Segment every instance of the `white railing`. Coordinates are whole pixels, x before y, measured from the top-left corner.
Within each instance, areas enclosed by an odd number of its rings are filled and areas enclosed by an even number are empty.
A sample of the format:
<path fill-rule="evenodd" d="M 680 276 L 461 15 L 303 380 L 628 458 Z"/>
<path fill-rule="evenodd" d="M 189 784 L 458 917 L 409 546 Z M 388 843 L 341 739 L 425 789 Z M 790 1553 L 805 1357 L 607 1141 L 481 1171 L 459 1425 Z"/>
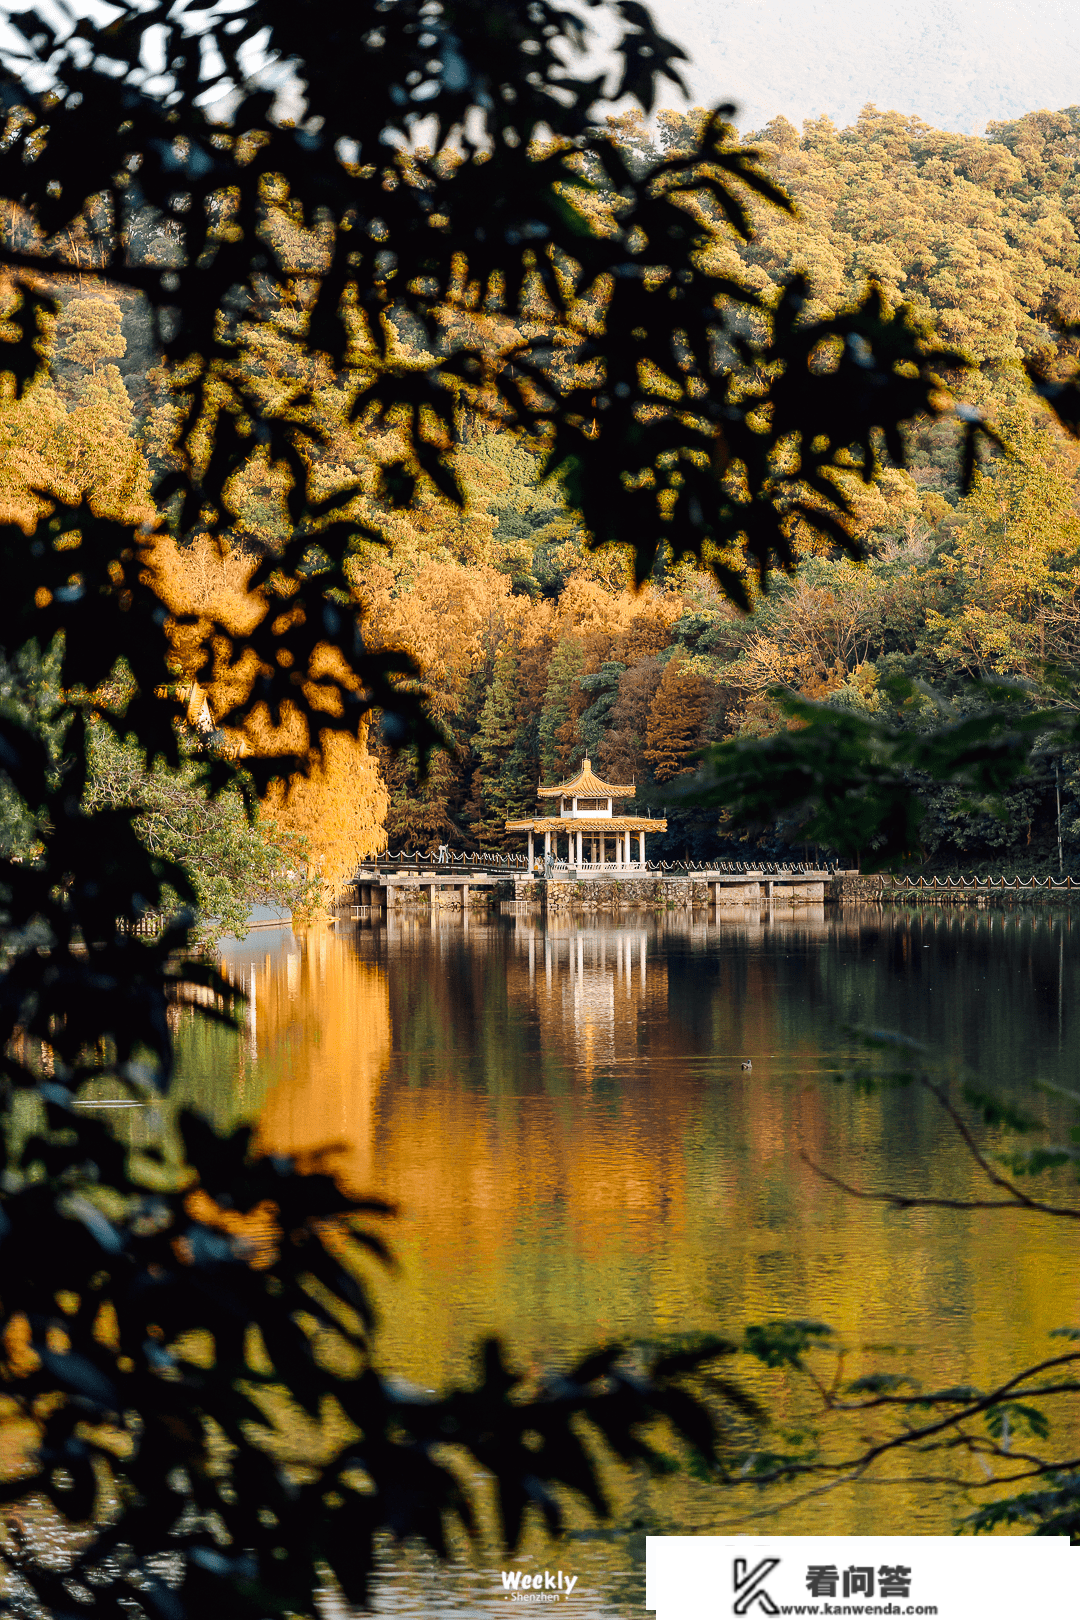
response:
<path fill-rule="evenodd" d="M 528 869 L 527 855 L 500 852 L 478 853 L 455 852 L 445 847 L 435 852 L 414 851 L 385 852 L 376 857 L 358 863 L 361 871 L 402 867 L 431 869 L 437 871 L 452 869 L 508 870 L 519 871 Z"/>
<path fill-rule="evenodd" d="M 582 861 L 574 865 L 572 869 L 580 873 L 635 872 L 642 873 L 645 869 L 638 861 L 620 865 L 614 862 L 598 862 Z"/>
<path fill-rule="evenodd" d="M 1007 892 L 1039 890 L 1068 890 L 1072 888 L 1071 875 L 1056 879 L 1050 876 L 1041 879 L 1033 876 L 1027 880 L 988 877 L 952 878 L 902 876 L 891 879 L 891 886 L 902 889 L 929 892 L 963 891 L 968 892 Z"/>

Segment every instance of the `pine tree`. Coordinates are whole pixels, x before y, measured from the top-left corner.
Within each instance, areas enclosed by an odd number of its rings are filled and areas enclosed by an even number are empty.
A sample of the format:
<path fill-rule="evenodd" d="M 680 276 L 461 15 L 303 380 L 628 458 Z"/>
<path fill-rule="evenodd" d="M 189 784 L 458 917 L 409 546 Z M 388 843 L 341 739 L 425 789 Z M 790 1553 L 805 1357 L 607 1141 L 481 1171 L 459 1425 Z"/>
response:
<path fill-rule="evenodd" d="M 56 333 L 56 353 L 62 359 L 88 368 L 95 375 L 98 363 L 123 357 L 127 350 L 127 344 L 121 330 L 123 313 L 118 302 L 110 298 L 80 297 L 70 301 L 58 319 Z"/>
<path fill-rule="evenodd" d="M 677 655 L 668 660 L 648 713 L 645 758 L 651 764 L 656 782 L 663 783 L 694 770 L 689 757 L 703 742 L 703 725 L 709 710 L 710 684 L 691 670 L 685 659 Z"/>
<path fill-rule="evenodd" d="M 496 659 L 491 685 L 481 713 L 474 745 L 480 760 L 479 785 L 482 804 L 483 842 L 496 845 L 517 842 L 516 835 L 506 835 L 504 820 L 526 815 L 533 802 L 534 794 L 528 746 L 528 724 L 521 712 L 519 666 L 516 648 L 507 644 Z"/>
<path fill-rule="evenodd" d="M 581 715 L 579 727 L 586 753 L 593 759 L 598 758 L 602 741 L 610 724 L 611 712 L 619 697 L 619 679 L 626 669 L 626 664 L 606 659 L 596 673 L 583 676 L 580 683 L 583 690 L 593 695 L 593 701 Z"/>
<path fill-rule="evenodd" d="M 597 756 L 601 774 L 605 779 L 620 783 L 635 781 L 646 772 L 644 757 L 649 711 L 662 675 L 662 667 L 657 656 L 647 656 L 636 659 L 620 678 L 618 695 L 609 715 L 608 729 L 603 734 Z"/>
<path fill-rule="evenodd" d="M 517 663 L 512 646 L 505 646 L 496 658 L 491 685 L 480 715 L 475 747 L 489 778 L 496 778 L 516 739 L 518 728 L 515 700 L 515 679 Z"/>
<path fill-rule="evenodd" d="M 539 722 L 539 750 L 542 779 L 546 784 L 561 779 L 582 756 L 583 749 L 577 720 L 585 705 L 580 682 L 584 663 L 584 655 L 577 641 L 563 640 L 557 646 L 550 663 L 544 703 Z"/>
<path fill-rule="evenodd" d="M 385 829 L 385 845 L 393 851 L 418 849 L 432 854 L 443 844 L 471 845 L 472 838 L 460 821 L 461 802 L 465 796 L 464 775 L 459 756 L 441 748 L 432 756 L 426 776 L 420 780 L 414 755 L 404 751 L 394 754 L 384 744 L 378 748 L 378 764 L 388 795 Z M 446 727 L 449 740 L 453 742 L 452 732 Z"/>

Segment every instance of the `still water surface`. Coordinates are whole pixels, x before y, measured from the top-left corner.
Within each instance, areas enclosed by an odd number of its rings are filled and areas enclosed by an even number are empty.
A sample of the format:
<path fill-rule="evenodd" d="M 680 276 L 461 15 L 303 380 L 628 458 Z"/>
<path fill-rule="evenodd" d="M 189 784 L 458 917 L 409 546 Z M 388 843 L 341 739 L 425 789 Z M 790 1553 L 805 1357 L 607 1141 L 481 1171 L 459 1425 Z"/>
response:
<path fill-rule="evenodd" d="M 265 1147 L 304 1155 L 333 1144 L 330 1163 L 350 1185 L 398 1203 L 392 1234 L 401 1274 L 378 1283 L 381 1362 L 428 1388 L 468 1374 L 476 1341 L 495 1331 L 524 1368 L 558 1362 L 607 1338 L 654 1338 L 689 1328 L 738 1333 L 746 1323 L 806 1315 L 832 1324 L 852 1351 L 847 1375 L 882 1366 L 937 1382 L 984 1384 L 1048 1352 L 1048 1331 L 1080 1319 L 1074 1224 L 997 1212 L 901 1211 L 853 1201 L 818 1178 L 801 1154 L 861 1187 L 980 1197 L 986 1189 L 930 1099 L 918 1091 L 863 1093 L 832 1078 L 864 1055 L 852 1026 L 897 1030 L 925 1042 L 941 1067 L 1031 1102 L 1033 1080 L 1079 1085 L 1080 913 L 1040 911 L 888 911 L 866 908 L 624 915 L 623 920 L 543 919 L 539 915 L 406 917 L 301 933 L 257 933 L 223 947 L 223 966 L 252 998 L 242 1035 L 185 1023 L 181 1035 L 181 1091 L 226 1125 L 251 1118 Z M 656 1486 L 615 1480 L 624 1531 L 580 1536 L 552 1551 L 536 1534 L 516 1568 L 574 1570 L 580 1581 L 566 1612 L 601 1617 L 643 1616 L 643 1530 L 708 1532 L 763 1504 L 685 1481 Z M 740 1527 L 793 1534 L 946 1533 L 967 1504 L 934 1488 L 893 1487 L 834 1492 Z M 459 1561 L 446 1571 L 416 1554 L 389 1559 L 379 1605 L 396 1615 L 507 1613 L 498 1569 Z M 762 1382 L 760 1392 L 784 1406 L 781 1386 Z"/>

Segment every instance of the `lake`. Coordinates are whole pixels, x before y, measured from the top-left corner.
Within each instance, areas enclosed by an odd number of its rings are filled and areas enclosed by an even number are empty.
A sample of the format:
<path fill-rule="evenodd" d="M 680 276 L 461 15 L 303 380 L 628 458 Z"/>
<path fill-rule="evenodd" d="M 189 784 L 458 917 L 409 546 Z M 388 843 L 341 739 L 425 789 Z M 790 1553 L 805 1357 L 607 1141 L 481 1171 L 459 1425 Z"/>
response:
<path fill-rule="evenodd" d="M 179 1092 L 225 1126 L 252 1119 L 263 1147 L 305 1157 L 330 1146 L 329 1162 L 350 1187 L 390 1198 L 401 1211 L 388 1230 L 402 1270 L 377 1282 L 380 1363 L 429 1389 L 468 1375 L 476 1341 L 494 1331 L 523 1368 L 559 1363 L 605 1339 L 652 1339 L 695 1328 L 738 1334 L 747 1323 L 806 1316 L 832 1324 L 850 1353 L 845 1375 L 880 1367 L 936 1382 L 985 1384 L 1049 1352 L 1048 1331 L 1080 1320 L 1075 1224 L 1010 1212 L 902 1211 L 852 1199 L 819 1177 L 803 1156 L 857 1187 L 972 1198 L 987 1188 L 931 1097 L 916 1089 L 865 1092 L 832 1077 L 866 1059 L 857 1028 L 891 1029 L 924 1042 L 938 1070 L 1053 1112 L 1031 1087 L 1037 1079 L 1079 1086 L 1080 928 L 1068 910 L 854 907 L 623 914 L 620 919 L 411 913 L 310 931 L 264 930 L 221 946 L 222 967 L 251 997 L 242 1033 L 181 1021 Z M 614 1476 L 620 1519 L 611 1531 L 580 1531 L 553 1551 L 535 1530 L 521 1559 L 490 1566 L 461 1557 L 446 1570 L 416 1552 L 390 1554 L 379 1603 L 383 1613 L 478 1615 L 505 1611 L 499 1568 L 574 1570 L 579 1583 L 568 1610 L 595 1617 L 643 1615 L 643 1534 L 741 1528 L 782 1533 L 947 1533 L 967 1503 L 937 1486 L 846 1487 L 755 1520 L 766 1499 L 680 1478 L 660 1485 Z M 747 1363 L 747 1379 L 792 1423 L 806 1416 L 795 1391 Z"/>

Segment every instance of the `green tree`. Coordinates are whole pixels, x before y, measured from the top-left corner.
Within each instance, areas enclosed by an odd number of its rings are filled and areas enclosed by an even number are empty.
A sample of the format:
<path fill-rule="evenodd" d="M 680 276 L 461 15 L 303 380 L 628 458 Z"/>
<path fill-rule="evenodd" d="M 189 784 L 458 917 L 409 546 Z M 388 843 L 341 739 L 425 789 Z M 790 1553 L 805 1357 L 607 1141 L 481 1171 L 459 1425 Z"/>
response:
<path fill-rule="evenodd" d="M 518 659 L 512 645 L 506 644 L 497 656 L 487 697 L 480 714 L 474 747 L 480 761 L 479 785 L 483 803 L 483 820 L 479 829 L 481 842 L 487 846 L 518 845 L 521 837 L 505 833 L 504 820 L 527 815 L 535 803 L 535 788 L 528 746 L 528 725 L 521 711 Z"/>
<path fill-rule="evenodd" d="M 318 901 L 317 885 L 305 880 L 309 854 L 302 840 L 286 835 L 257 810 L 249 816 L 240 792 L 230 788 L 211 800 L 201 782 L 198 753 L 186 751 L 179 769 L 159 764 L 151 770 L 130 744 L 119 741 L 111 729 L 95 726 L 91 732 L 90 773 L 85 800 L 86 812 L 131 808 L 137 812 L 134 828 L 141 843 L 154 856 L 184 869 L 191 880 L 197 912 L 194 936 L 200 945 L 227 933 L 244 937 L 251 906 L 269 904 L 300 911 Z M 180 898 L 166 886 L 162 894 L 165 912 L 172 915 Z"/>
<path fill-rule="evenodd" d="M 564 779 L 571 769 L 582 758 L 583 746 L 578 727 L 579 713 L 584 706 L 581 700 L 581 678 L 585 656 L 577 641 L 563 640 L 556 646 L 549 665 L 547 683 L 538 728 L 541 773 L 545 785 Z"/>
<path fill-rule="evenodd" d="M 464 824 L 460 814 L 464 793 L 461 767 L 457 753 L 448 748 L 439 750 L 433 757 L 426 772 L 422 776 L 411 753 L 393 749 L 384 743 L 379 750 L 380 769 L 386 784 L 389 800 L 385 823 L 387 848 L 394 852 L 419 850 L 433 854 L 441 845 L 452 843 L 472 848 L 475 842 L 472 833 Z M 444 729 L 450 743 L 454 744 L 454 729 L 444 722 Z"/>
<path fill-rule="evenodd" d="M 608 660 L 601 663 L 599 670 L 592 674 L 582 676 L 580 683 L 582 690 L 593 695 L 592 701 L 580 716 L 579 728 L 585 752 L 593 759 L 599 758 L 603 739 L 610 723 L 611 713 L 618 699 L 620 678 L 628 666 L 616 661 Z"/>

